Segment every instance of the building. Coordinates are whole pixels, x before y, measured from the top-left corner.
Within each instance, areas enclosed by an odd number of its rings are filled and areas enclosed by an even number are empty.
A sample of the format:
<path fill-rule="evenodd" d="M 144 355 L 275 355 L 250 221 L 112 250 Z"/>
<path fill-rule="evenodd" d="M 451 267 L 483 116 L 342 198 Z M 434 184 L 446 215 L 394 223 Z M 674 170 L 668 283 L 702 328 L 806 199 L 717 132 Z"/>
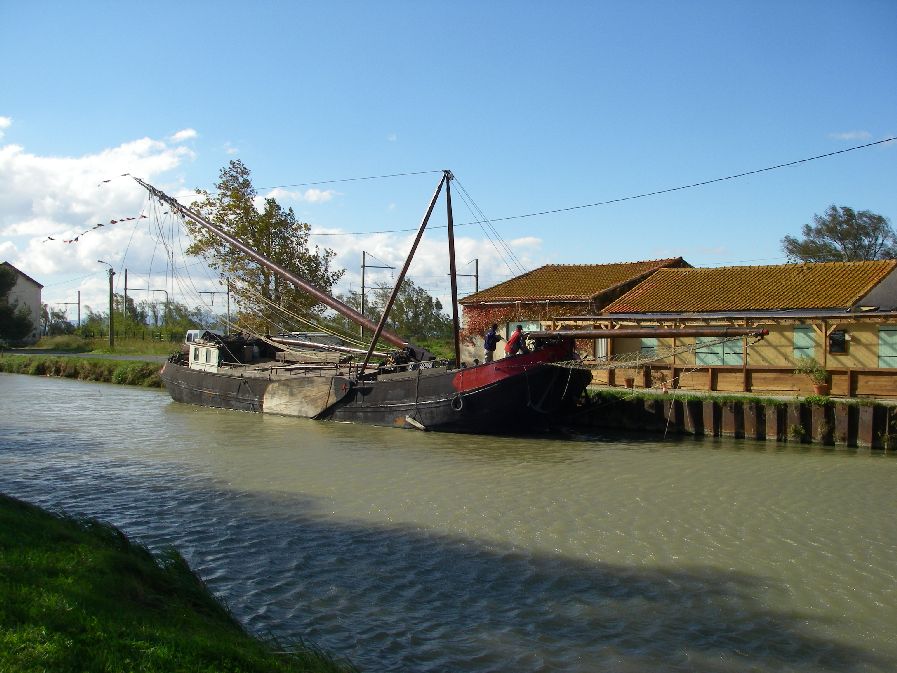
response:
<path fill-rule="evenodd" d="M 780 394 L 812 393 L 812 381 L 794 371 L 801 358 L 813 358 L 829 372 L 832 395 L 897 397 L 897 260 L 711 268 L 661 268 L 593 315 L 557 317 L 551 327 L 607 329 L 609 338 L 594 348 L 594 354 L 612 357 L 639 352 L 658 355 L 685 348 L 685 352 L 663 357 L 647 366 L 626 372 L 596 368 L 595 382 L 619 386 L 623 376 L 635 379 L 635 386 Z M 769 329 L 769 335 L 751 346 L 749 337 L 722 342 L 714 337 L 612 339 L 615 327 L 645 327 L 736 326 Z"/>
<path fill-rule="evenodd" d="M 2 266 L 12 269 L 16 273 L 17 281 L 7 296 L 6 301 L 10 304 L 26 308 L 33 325 L 32 332 L 24 339 L 25 343 L 34 344 L 40 339 L 41 308 L 41 291 L 44 286 L 8 262 L 3 262 Z"/>
<path fill-rule="evenodd" d="M 461 299 L 467 348 L 462 359 L 469 360 L 482 356 L 483 334 L 494 323 L 498 324 L 506 339 L 518 323 L 526 330 L 537 330 L 544 323 L 558 317 L 596 313 L 660 269 L 690 267 L 681 257 L 672 259 L 606 264 L 578 265 L 546 265 Z"/>

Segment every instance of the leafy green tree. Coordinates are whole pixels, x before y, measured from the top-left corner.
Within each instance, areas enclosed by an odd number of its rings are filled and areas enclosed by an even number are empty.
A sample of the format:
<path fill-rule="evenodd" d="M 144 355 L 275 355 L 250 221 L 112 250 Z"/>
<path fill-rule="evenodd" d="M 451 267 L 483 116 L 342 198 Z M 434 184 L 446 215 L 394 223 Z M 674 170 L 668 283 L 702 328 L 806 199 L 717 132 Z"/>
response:
<path fill-rule="evenodd" d="M 273 198 L 266 198 L 260 211 L 256 206 L 257 193 L 251 182 L 249 169 L 239 160 L 232 160 L 220 173 L 216 194 L 196 190 L 202 199 L 195 208 L 213 223 L 276 263 L 328 294 L 344 272 L 331 270 L 330 265 L 335 253 L 330 249 L 310 248 L 309 239 L 310 225 L 297 220 L 292 208 L 284 210 Z M 199 226 L 188 222 L 193 242 L 186 252 L 203 256 L 207 263 L 229 280 L 231 295 L 242 308 L 251 328 L 260 331 L 275 329 L 285 312 L 306 316 L 323 314 L 324 310 L 315 300 L 255 261 L 235 251 L 226 243 Z"/>
<path fill-rule="evenodd" d="M 886 218 L 866 210 L 857 211 L 845 206 L 839 207 L 832 205 L 822 215 L 814 214 L 814 224 L 803 224 L 801 239 L 786 235 L 782 241 L 782 248 L 790 262 L 862 261 L 897 258 L 897 236 Z"/>
<path fill-rule="evenodd" d="M 80 330 L 81 335 L 87 337 L 92 337 L 108 333 L 109 322 L 108 321 L 108 312 L 100 311 L 94 311 L 90 305 L 84 305 L 82 315 L 82 322 Z"/>
<path fill-rule="evenodd" d="M 41 321 L 42 333 L 49 336 L 55 336 L 75 333 L 75 327 L 67 318 L 66 313 L 63 309 L 55 308 L 51 308 L 46 304 L 42 304 Z"/>
<path fill-rule="evenodd" d="M 442 312 L 443 308 L 441 302 L 406 278 L 401 287 L 392 308 L 387 324 L 388 329 L 408 339 L 443 339 L 451 336 L 451 318 Z M 365 315 L 376 322 L 380 319 L 384 308 L 392 291 L 391 286 L 379 285 L 370 290 L 365 297 Z M 351 290 L 347 295 L 341 297 L 341 301 L 360 311 L 360 293 Z"/>
<path fill-rule="evenodd" d="M 19 307 L 16 302 L 10 303 L 8 295 L 17 282 L 17 273 L 8 266 L 0 266 L 0 341 L 18 342 L 28 336 L 34 327 L 28 308 L 24 306 Z"/>

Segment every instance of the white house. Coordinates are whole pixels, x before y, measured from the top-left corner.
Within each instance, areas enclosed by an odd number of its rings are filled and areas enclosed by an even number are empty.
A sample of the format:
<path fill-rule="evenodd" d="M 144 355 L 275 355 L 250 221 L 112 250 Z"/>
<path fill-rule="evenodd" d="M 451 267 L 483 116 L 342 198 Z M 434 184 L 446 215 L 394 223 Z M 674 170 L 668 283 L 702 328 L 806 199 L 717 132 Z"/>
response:
<path fill-rule="evenodd" d="M 41 291 L 44 286 L 8 262 L 3 262 L 2 266 L 11 268 L 16 274 L 17 280 L 7 297 L 8 304 L 26 307 L 29 312 L 29 316 L 33 324 L 32 332 L 23 340 L 28 343 L 36 343 L 40 336 L 41 310 Z"/>

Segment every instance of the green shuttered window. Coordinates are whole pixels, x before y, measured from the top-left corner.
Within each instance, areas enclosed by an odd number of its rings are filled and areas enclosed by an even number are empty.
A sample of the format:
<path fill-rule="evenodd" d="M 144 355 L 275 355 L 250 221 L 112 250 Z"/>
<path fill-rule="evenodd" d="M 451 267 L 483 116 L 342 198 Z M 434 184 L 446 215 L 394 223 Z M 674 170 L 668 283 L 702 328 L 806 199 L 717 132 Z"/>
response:
<path fill-rule="evenodd" d="M 879 362 L 878 366 L 881 368 L 897 368 L 897 326 L 879 327 Z"/>
<path fill-rule="evenodd" d="M 696 364 L 706 366 L 743 365 L 743 347 L 741 339 L 731 339 L 718 344 L 718 337 L 696 337 Z"/>
<path fill-rule="evenodd" d="M 793 332 L 793 355 L 795 360 L 802 358 L 815 358 L 815 342 L 814 331 L 811 326 L 795 326 Z"/>

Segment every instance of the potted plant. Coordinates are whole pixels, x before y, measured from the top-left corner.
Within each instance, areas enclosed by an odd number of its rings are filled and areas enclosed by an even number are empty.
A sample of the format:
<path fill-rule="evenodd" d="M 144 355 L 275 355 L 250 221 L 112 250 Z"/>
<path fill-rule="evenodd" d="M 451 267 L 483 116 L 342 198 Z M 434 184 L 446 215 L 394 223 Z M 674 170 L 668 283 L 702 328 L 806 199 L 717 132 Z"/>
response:
<path fill-rule="evenodd" d="M 795 373 L 806 375 L 813 383 L 815 395 L 828 395 L 830 391 L 829 377 L 829 373 L 814 357 L 801 357 L 796 362 L 796 366 Z"/>

